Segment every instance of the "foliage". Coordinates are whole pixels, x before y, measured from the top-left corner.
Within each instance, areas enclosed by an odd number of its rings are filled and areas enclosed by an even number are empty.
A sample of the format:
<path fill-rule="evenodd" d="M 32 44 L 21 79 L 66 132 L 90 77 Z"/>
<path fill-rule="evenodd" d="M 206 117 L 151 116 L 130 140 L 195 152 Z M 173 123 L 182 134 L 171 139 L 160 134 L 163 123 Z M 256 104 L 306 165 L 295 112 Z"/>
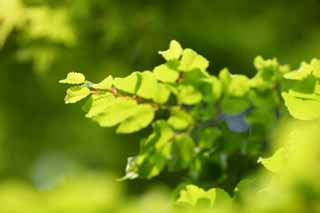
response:
<path fill-rule="evenodd" d="M 255 59 L 254 64 L 257 70 L 256 75 L 251 79 L 243 75 L 231 74 L 227 69 L 223 69 L 217 77 L 210 75 L 207 71 L 209 64 L 208 60 L 191 49 L 183 49 L 177 41 L 171 41 L 168 50 L 159 52 L 167 62 L 156 67 L 153 71 L 133 72 L 129 76 L 120 78 L 109 77 L 97 84 L 85 80 L 83 74 L 77 73 L 69 73 L 66 79 L 59 82 L 70 84 L 79 84 L 68 88 L 65 103 L 75 103 L 89 96 L 85 105 L 86 116 L 96 122 L 103 127 L 112 127 L 117 126 L 117 133 L 131 133 L 142 130 L 148 126 L 152 126 L 152 133 L 145 139 L 141 141 L 139 154 L 128 158 L 126 174 L 121 180 L 141 178 L 150 179 L 159 175 L 167 168 L 169 172 L 182 172 L 189 181 L 205 186 L 224 188 L 231 195 L 239 182 L 252 171 L 256 170 L 259 164 L 258 159 L 269 151 L 270 144 L 266 142 L 271 132 L 281 121 L 291 117 L 301 120 L 314 120 L 320 117 L 318 107 L 320 103 L 319 84 L 320 61 L 314 58 L 310 64 L 303 62 L 298 70 L 291 71 L 289 66 L 279 64 L 275 58 L 266 60 L 259 56 Z M 181 194 L 179 201 L 195 206 L 199 198 L 210 197 L 210 204 L 214 202 L 214 191 L 206 192 L 190 184 Z M 278 165 L 273 162 L 282 162 L 284 150 L 280 149 L 272 160 L 265 159 L 261 162 L 272 171 L 279 171 Z"/>
<path fill-rule="evenodd" d="M 264 8 L 259 1 L 236 1 L 232 0 L 218 1 L 207 0 L 188 2 L 163 0 L 157 2 L 153 1 L 111 0 L 106 1 L 96 0 L 0 0 L 0 38 L 5 33 L 5 40 L 0 49 L 0 184 L 16 179 L 30 184 L 34 191 L 42 190 L 42 183 L 55 184 L 51 177 L 67 173 L 65 163 L 71 161 L 86 168 L 109 171 L 120 177 L 127 157 L 138 153 L 138 141 L 150 134 L 150 127 L 138 133 L 126 135 L 116 135 L 114 129 L 99 128 L 79 115 L 80 107 L 65 107 L 62 103 L 63 87 L 57 87 L 56 83 L 66 71 L 77 70 L 85 72 L 87 78 L 95 82 L 110 74 L 117 77 L 126 76 L 130 70 L 146 68 L 150 69 L 153 65 L 160 64 L 160 57 L 152 53 L 164 47 L 169 40 L 174 38 L 193 48 L 211 60 L 209 72 L 217 76 L 219 70 L 228 65 L 232 73 L 243 74 L 251 78 L 255 72 L 252 68 L 250 59 L 262 53 L 266 57 L 277 56 L 280 61 L 296 67 L 299 61 L 319 57 L 320 38 L 319 34 L 320 6 L 315 0 L 295 1 L 269 1 Z M 164 171 L 150 181 L 136 180 L 123 182 L 129 188 L 123 196 L 133 195 L 137 198 L 150 187 L 160 183 L 169 186 L 174 186 L 189 179 L 185 172 L 172 173 L 166 172 L 167 166 Z M 223 135 L 221 130 L 209 128 L 200 137 L 202 147 L 211 147 L 216 137 Z M 209 172 L 200 180 L 191 183 L 210 189 L 213 179 L 219 171 L 213 165 L 203 170 Z M 245 124 L 240 128 L 236 125 L 244 123 L 240 116 L 226 116 L 225 125 L 239 131 L 248 128 Z M 269 128 L 275 129 L 273 117 L 263 112 L 257 111 L 251 120 L 267 122 Z M 256 124 L 254 130 L 256 137 L 266 136 L 265 144 L 270 144 L 269 131 L 265 132 Z M 28 196 L 21 199 L 21 203 L 31 201 Z M 234 141 L 241 141 L 242 137 L 230 137 Z M 146 198 L 146 202 L 156 198 L 154 194 L 153 198 Z M 17 208 L 17 212 L 26 211 Z M 291 17 L 286 14 L 296 14 Z"/>

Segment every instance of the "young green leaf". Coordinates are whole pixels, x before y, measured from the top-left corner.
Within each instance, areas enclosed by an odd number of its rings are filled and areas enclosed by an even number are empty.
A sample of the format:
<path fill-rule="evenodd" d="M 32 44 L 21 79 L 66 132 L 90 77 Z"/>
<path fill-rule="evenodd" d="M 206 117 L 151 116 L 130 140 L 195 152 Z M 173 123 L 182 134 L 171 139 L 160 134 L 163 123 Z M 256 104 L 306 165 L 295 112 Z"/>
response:
<path fill-rule="evenodd" d="M 312 69 L 312 74 L 318 79 L 320 79 L 320 59 L 312 59 L 311 63 Z"/>
<path fill-rule="evenodd" d="M 287 93 L 282 93 L 282 97 L 284 98 L 285 104 L 289 111 L 292 116 L 297 119 L 302 120 L 315 120 L 320 118 L 320 101 L 316 100 L 305 100 L 292 96 Z"/>
<path fill-rule="evenodd" d="M 103 90 L 107 90 L 111 88 L 113 83 L 113 78 L 112 76 L 108 76 L 108 77 L 104 79 L 104 80 L 97 84 L 94 84 L 93 88 Z"/>
<path fill-rule="evenodd" d="M 139 176 L 149 179 L 156 176 L 160 174 L 160 173 L 164 168 L 170 155 L 171 151 L 171 141 L 174 137 L 175 134 L 172 128 L 164 121 L 161 120 L 154 123 L 153 129 L 153 133 L 142 143 L 141 154 L 137 158 L 136 169 Z"/>
<path fill-rule="evenodd" d="M 89 108 L 88 106 L 88 111 L 86 115 L 84 115 L 88 118 L 92 118 L 100 114 L 104 113 L 109 106 L 113 104 L 116 100 L 116 98 L 111 93 L 108 93 L 104 94 L 93 94 L 91 97 L 91 102 Z"/>
<path fill-rule="evenodd" d="M 178 101 L 183 104 L 188 105 L 193 105 L 199 103 L 202 99 L 202 94 L 193 87 L 194 86 L 188 85 L 180 85 L 178 88 L 178 92 L 177 97 L 178 95 Z"/>
<path fill-rule="evenodd" d="M 136 72 L 134 72 L 129 75 L 129 76 L 122 78 L 115 78 L 113 82 L 113 84 L 116 88 L 120 90 L 128 93 L 133 94 L 135 93 L 137 89 L 137 85 L 138 85 L 140 80 L 138 76 L 139 74 Z"/>
<path fill-rule="evenodd" d="M 105 127 L 111 127 L 116 125 L 129 118 L 130 117 L 135 115 L 139 107 L 136 101 L 124 98 L 117 98 L 102 112 L 91 118 L 95 121 L 98 122 L 100 126 Z"/>
<path fill-rule="evenodd" d="M 71 103 L 75 103 L 87 97 L 91 93 L 89 89 L 86 87 L 76 86 L 72 86 L 74 87 L 69 88 L 66 93 L 67 93 L 65 97 L 65 103 L 67 104 Z"/>
<path fill-rule="evenodd" d="M 260 162 L 261 162 L 263 166 L 272 172 L 277 173 L 283 169 L 286 164 L 288 160 L 287 151 L 285 148 L 279 148 L 281 149 L 277 150 L 273 156 L 269 158 L 261 158 L 257 161 Z"/>
<path fill-rule="evenodd" d="M 205 70 L 208 68 L 209 64 L 208 60 L 194 51 L 190 49 L 185 49 L 183 52 L 182 58 L 180 63 L 179 70 L 186 72 L 196 69 Z"/>
<path fill-rule="evenodd" d="M 137 90 L 136 94 L 141 97 L 147 99 L 153 99 L 158 91 L 158 83 L 153 73 L 149 71 L 145 71 L 141 73 L 139 73 L 140 81 L 139 86 L 137 89 Z"/>
<path fill-rule="evenodd" d="M 163 104 L 167 102 L 169 100 L 170 96 L 171 93 L 169 88 L 168 85 L 163 84 L 159 83 L 157 85 L 157 92 L 155 94 L 153 99 L 156 103 Z"/>
<path fill-rule="evenodd" d="M 228 88 L 228 93 L 233 96 L 238 97 L 244 96 L 249 90 L 250 88 L 249 84 L 249 80 L 246 76 L 240 75 L 232 75 L 231 77 L 231 81 Z"/>
<path fill-rule="evenodd" d="M 159 54 L 163 56 L 165 59 L 165 60 L 169 61 L 174 60 L 178 60 L 180 57 L 183 51 L 182 47 L 181 46 L 177 41 L 173 40 L 170 42 L 169 49 L 165 51 L 159 51 Z"/>
<path fill-rule="evenodd" d="M 81 73 L 73 72 L 69 72 L 66 78 L 67 79 L 60 80 L 59 83 L 66 84 L 81 84 L 85 83 L 85 76 Z"/>
<path fill-rule="evenodd" d="M 284 75 L 284 78 L 292 80 L 302 80 L 306 78 L 310 75 L 311 75 L 312 71 L 312 67 L 311 65 L 304 62 L 303 62 L 298 70 L 296 71 L 289 72 Z"/>
<path fill-rule="evenodd" d="M 121 122 L 116 131 L 118 133 L 126 134 L 136 132 L 148 126 L 152 121 L 154 117 L 154 109 L 152 106 L 145 104 L 141 105 L 139 105 L 134 115 Z"/>
<path fill-rule="evenodd" d="M 214 204 L 216 195 L 216 189 L 211 189 L 207 191 L 194 185 L 190 184 L 185 187 L 185 189 L 180 192 L 180 195 L 177 201 L 178 204 L 187 205 L 194 207 L 196 206 L 198 202 L 202 199 L 208 200 L 210 204 L 211 208 Z"/>
<path fill-rule="evenodd" d="M 187 128 L 192 124 L 193 120 L 191 116 L 186 112 L 179 108 L 174 108 L 172 109 L 171 110 L 171 115 L 168 120 L 168 124 L 170 124 L 174 129 L 178 130 L 182 130 Z"/>
<path fill-rule="evenodd" d="M 176 82 L 179 77 L 179 72 L 171 68 L 166 64 L 164 64 L 157 66 L 153 71 L 155 76 L 159 81 L 172 83 Z"/>

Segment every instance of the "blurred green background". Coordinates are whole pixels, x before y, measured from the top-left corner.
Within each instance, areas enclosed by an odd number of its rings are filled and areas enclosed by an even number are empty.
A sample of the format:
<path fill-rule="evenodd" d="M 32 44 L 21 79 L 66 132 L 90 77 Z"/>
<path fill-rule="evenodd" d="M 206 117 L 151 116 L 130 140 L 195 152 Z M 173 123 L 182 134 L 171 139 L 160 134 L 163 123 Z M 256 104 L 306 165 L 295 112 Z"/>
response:
<path fill-rule="evenodd" d="M 203 55 L 211 62 L 209 71 L 214 74 L 224 67 L 229 67 L 232 73 L 243 73 L 251 76 L 255 73 L 251 61 L 257 54 L 266 57 L 277 57 L 281 63 L 287 63 L 297 67 L 301 61 L 320 56 L 320 0 L 272 0 L 268 1 L 208 0 L 186 1 L 116 0 L 0 0 L 0 180 L 0 184 L 14 179 L 30 184 L 37 190 L 49 190 L 74 171 L 103 172 L 112 175 L 111 182 L 117 185 L 116 178 L 123 176 L 127 157 L 138 153 L 139 139 L 145 132 L 128 136 L 116 135 L 113 129 L 104 129 L 84 118 L 80 103 L 76 106 L 66 106 L 63 101 L 65 87 L 57 84 L 58 80 L 63 79 L 69 71 L 82 72 L 91 80 L 96 82 L 111 74 L 115 76 L 123 76 L 135 70 L 149 70 L 163 61 L 156 51 L 167 49 L 170 39 L 176 39 L 185 47 L 190 47 Z M 139 193 L 155 183 L 161 183 L 167 186 L 173 186 L 178 180 L 173 176 L 161 176 L 150 182 L 140 181 L 132 181 L 126 184 L 128 188 L 125 193 Z"/>

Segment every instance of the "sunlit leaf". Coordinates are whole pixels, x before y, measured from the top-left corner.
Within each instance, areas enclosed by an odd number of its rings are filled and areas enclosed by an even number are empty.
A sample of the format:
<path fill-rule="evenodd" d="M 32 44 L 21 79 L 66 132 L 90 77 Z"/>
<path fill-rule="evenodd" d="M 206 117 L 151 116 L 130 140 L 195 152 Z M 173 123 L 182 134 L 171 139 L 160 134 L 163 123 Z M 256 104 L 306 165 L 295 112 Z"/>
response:
<path fill-rule="evenodd" d="M 318 100 L 306 99 L 308 100 L 301 99 L 288 94 L 289 93 L 282 93 L 282 97 L 284 98 L 285 104 L 288 109 L 288 110 L 293 117 L 300 120 L 312 120 L 319 119 L 320 117 L 320 101 Z"/>
<path fill-rule="evenodd" d="M 231 77 L 231 81 L 228 88 L 228 93 L 233 96 L 240 97 L 244 95 L 248 92 L 250 88 L 249 84 L 249 80 L 246 76 L 238 75 L 232 75 Z"/>
<path fill-rule="evenodd" d="M 169 124 L 174 128 L 177 130 L 181 130 L 185 129 L 191 125 L 193 121 L 192 117 L 186 112 L 181 109 L 177 108 L 173 108 L 171 111 L 171 115 L 168 120 L 168 124 Z"/>
<path fill-rule="evenodd" d="M 89 89 L 87 87 L 75 86 L 70 88 L 69 88 L 66 93 L 67 93 L 65 97 L 65 103 L 67 104 L 71 103 L 75 103 L 87 97 L 91 93 Z"/>
<path fill-rule="evenodd" d="M 73 72 L 69 72 L 66 78 L 67 79 L 60 80 L 59 83 L 68 84 L 83 84 L 85 81 L 85 76 L 81 73 Z"/>
<path fill-rule="evenodd" d="M 124 98 L 117 98 L 116 100 L 112 101 L 112 102 L 104 111 L 93 117 L 92 118 L 94 121 L 98 122 L 100 126 L 105 127 L 111 127 L 116 125 L 127 119 L 132 116 L 136 114 L 138 107 L 138 103 L 137 105 L 136 101 Z"/>
<path fill-rule="evenodd" d="M 94 85 L 93 87 L 96 89 L 107 90 L 111 88 L 112 86 L 113 81 L 113 77 L 112 76 L 108 76 L 108 77 L 104 79 L 104 80 L 99 83 Z"/>
<path fill-rule="evenodd" d="M 125 92 L 132 94 L 134 94 L 138 88 L 137 87 L 138 84 L 141 79 L 139 79 L 138 74 L 137 72 L 133 72 L 133 73 L 126 77 L 122 78 L 115 78 L 113 82 L 114 86 L 118 89 Z"/>
<path fill-rule="evenodd" d="M 302 63 L 299 69 L 296 71 L 289 72 L 284 75 L 284 76 L 286 79 L 295 80 L 302 80 L 309 76 L 312 72 L 312 68 L 311 65 L 310 65 L 306 63 Z"/>
<path fill-rule="evenodd" d="M 106 109 L 116 101 L 116 99 L 111 93 L 107 93 L 105 94 L 93 94 L 91 97 L 91 102 L 89 108 L 88 106 L 88 111 L 85 117 L 92 118 L 100 114 L 105 112 Z"/>
<path fill-rule="evenodd" d="M 159 91 L 157 90 L 158 88 L 158 83 L 153 73 L 149 71 L 145 71 L 139 74 L 141 79 L 137 87 L 137 91 L 136 94 L 141 97 L 147 99 L 153 99 L 155 96 Z"/>
<path fill-rule="evenodd" d="M 193 105 L 199 103 L 202 99 L 202 94 L 193 87 L 194 86 L 188 85 L 180 85 L 178 89 L 179 89 L 178 98 L 179 102 L 186 105 Z"/>
<path fill-rule="evenodd" d="M 150 105 L 144 104 L 138 106 L 135 114 L 123 121 L 118 127 L 116 131 L 118 133 L 126 133 L 126 134 L 135 132 L 140 130 L 148 126 L 152 121 L 154 117 L 154 110 Z"/>
<path fill-rule="evenodd" d="M 177 41 L 173 40 L 170 43 L 169 49 L 165 51 L 159 51 L 159 54 L 163 56 L 167 61 L 174 60 L 178 60 L 180 57 L 183 51 L 182 47 L 181 46 Z"/>
<path fill-rule="evenodd" d="M 311 62 L 312 69 L 312 73 L 316 78 L 320 79 L 320 59 L 313 59 Z"/>
<path fill-rule="evenodd" d="M 275 153 L 272 157 L 268 158 L 260 158 L 259 160 L 263 165 L 265 167 L 270 171 L 276 173 L 277 173 L 283 169 L 287 162 L 288 161 L 287 150 L 283 148 L 280 148 L 279 150 L 275 152 Z"/>
<path fill-rule="evenodd" d="M 153 71 L 156 78 L 161 81 L 164 82 L 172 82 L 170 83 L 176 82 L 176 81 L 179 77 L 179 72 L 175 70 L 170 68 L 167 64 L 163 64 L 158 66 L 153 70 Z"/>
<path fill-rule="evenodd" d="M 209 64 L 208 60 L 194 51 L 190 49 L 185 49 L 183 52 L 182 58 L 180 63 L 179 70 L 187 72 L 193 70 L 193 69 L 197 69 L 204 70 L 208 68 Z"/>
<path fill-rule="evenodd" d="M 187 185 L 184 190 L 181 191 L 178 199 L 177 202 L 184 205 L 188 205 L 194 207 L 196 206 L 198 202 L 202 199 L 208 200 L 211 207 L 212 205 L 213 207 L 215 200 L 216 195 L 216 191 L 215 189 L 211 189 L 207 191 L 194 185 Z"/>

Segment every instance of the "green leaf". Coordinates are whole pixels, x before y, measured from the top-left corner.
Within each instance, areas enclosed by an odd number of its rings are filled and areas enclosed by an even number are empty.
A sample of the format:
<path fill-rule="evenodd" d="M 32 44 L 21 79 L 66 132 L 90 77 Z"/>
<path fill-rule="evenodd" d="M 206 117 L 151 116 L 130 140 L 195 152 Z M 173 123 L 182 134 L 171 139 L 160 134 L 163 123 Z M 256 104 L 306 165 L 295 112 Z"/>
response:
<path fill-rule="evenodd" d="M 159 54 L 163 56 L 165 59 L 165 60 L 169 61 L 174 60 L 178 60 L 180 57 L 183 51 L 182 47 L 181 46 L 177 41 L 173 40 L 170 43 L 169 49 L 165 51 L 159 51 Z"/>
<path fill-rule="evenodd" d="M 169 100 L 170 96 L 170 89 L 166 86 L 168 85 L 166 85 L 159 83 L 157 85 L 157 91 L 153 99 L 156 103 L 164 104 L 165 103 Z"/>
<path fill-rule="evenodd" d="M 225 97 L 221 102 L 221 107 L 222 111 L 226 114 L 234 115 L 242 112 L 249 108 L 250 105 L 248 101 L 242 98 L 237 98 Z"/>
<path fill-rule="evenodd" d="M 66 84 L 83 84 L 85 81 L 85 76 L 81 73 L 73 72 L 69 72 L 66 78 L 67 79 L 60 80 L 59 83 Z"/>
<path fill-rule="evenodd" d="M 254 60 L 254 65 L 257 70 L 265 70 L 270 69 L 268 70 L 272 69 L 271 70 L 277 69 L 277 68 L 279 65 L 276 59 L 275 58 L 271 59 L 265 59 L 261 56 L 257 56 Z"/>
<path fill-rule="evenodd" d="M 291 88 L 288 92 L 289 95 L 295 97 L 295 98 L 299 98 L 305 100 L 311 100 L 320 101 L 320 95 L 319 95 L 315 93 L 308 93 L 298 92 L 294 90 L 291 90 Z"/>
<path fill-rule="evenodd" d="M 174 132 L 172 128 L 164 121 L 160 120 L 155 123 L 153 127 L 153 132 L 142 144 L 141 150 L 141 154 L 137 157 L 136 170 L 140 177 L 143 177 L 149 179 L 160 174 L 160 173 L 164 168 L 169 157 L 171 152 L 171 145 L 170 141 L 174 138 Z"/>
<path fill-rule="evenodd" d="M 91 92 L 89 91 L 91 90 L 86 87 L 79 86 L 76 86 L 69 88 L 66 93 L 67 93 L 65 97 L 65 103 L 67 104 L 71 103 L 75 103 L 87 97 Z"/>
<path fill-rule="evenodd" d="M 275 153 L 272 157 L 268 158 L 261 158 L 257 161 L 260 162 L 261 162 L 265 168 L 272 172 L 277 173 L 282 170 L 287 163 L 288 159 L 287 150 L 284 148 L 280 148 L 279 150 L 275 152 Z"/>
<path fill-rule="evenodd" d="M 171 115 L 168 120 L 168 124 L 170 124 L 174 129 L 178 130 L 182 130 L 187 128 L 192 124 L 193 120 L 191 116 L 186 112 L 179 108 L 175 108 L 177 107 L 171 109 Z"/>
<path fill-rule="evenodd" d="M 320 95 L 320 82 L 316 82 L 318 83 L 315 85 L 314 93 L 318 95 Z"/>
<path fill-rule="evenodd" d="M 222 86 L 221 82 L 215 77 L 213 75 L 210 79 L 210 82 L 212 86 L 212 93 L 214 97 L 214 100 L 217 100 L 221 97 L 222 93 Z"/>
<path fill-rule="evenodd" d="M 218 76 L 221 83 L 224 89 L 225 88 L 226 90 L 226 87 L 227 89 L 231 81 L 231 74 L 227 68 L 225 68 L 223 69 L 219 72 L 219 76 Z"/>
<path fill-rule="evenodd" d="M 208 60 L 194 51 L 190 49 L 185 49 L 183 52 L 182 58 L 180 63 L 179 70 L 187 72 L 192 70 L 197 69 L 204 70 L 208 68 L 209 64 Z"/>
<path fill-rule="evenodd" d="M 232 75 L 231 77 L 231 81 L 228 88 L 228 93 L 233 96 L 238 97 L 244 96 L 249 90 L 250 88 L 249 84 L 249 80 L 246 76 L 242 75 Z"/>
<path fill-rule="evenodd" d="M 312 67 L 311 65 L 304 62 L 303 62 L 298 70 L 296 71 L 289 72 L 284 75 L 284 78 L 292 80 L 302 80 L 306 78 L 310 75 L 311 75 L 312 71 Z"/>
<path fill-rule="evenodd" d="M 148 71 L 143 71 L 145 72 L 139 73 L 141 80 L 141 81 L 137 90 L 136 94 L 141 97 L 147 99 L 153 99 L 158 91 L 158 84 L 156 79 L 152 72 Z"/>
<path fill-rule="evenodd" d="M 169 170 L 174 171 L 176 171 L 188 168 L 194 156 L 195 151 L 195 147 L 194 142 L 190 136 L 186 134 L 182 134 L 175 137 L 172 142 L 171 149 L 171 157 L 168 164 Z"/>
<path fill-rule="evenodd" d="M 139 177 L 143 178 L 150 179 L 156 176 L 158 176 L 165 167 L 170 153 L 171 144 L 166 144 L 165 146 L 160 149 L 152 150 L 149 151 L 138 156 L 138 171 Z"/>
<path fill-rule="evenodd" d="M 190 184 L 185 187 L 185 189 L 180 192 L 180 195 L 177 201 L 178 204 L 187 205 L 194 207 L 196 206 L 199 201 L 199 200 L 204 199 L 209 201 L 211 207 L 213 206 L 215 201 L 216 195 L 216 189 L 211 189 L 207 191 L 194 185 Z"/>
<path fill-rule="evenodd" d="M 113 104 L 116 100 L 116 98 L 110 93 L 107 93 L 103 94 L 93 94 L 91 97 L 91 101 L 88 112 L 87 113 L 85 116 L 88 118 L 92 118 L 100 114 L 105 112 L 108 107 Z"/>
<path fill-rule="evenodd" d="M 178 94 L 177 94 L 179 102 L 186 105 L 193 105 L 199 103 L 202 99 L 202 94 L 193 87 L 194 86 L 188 85 L 180 85 L 178 88 Z"/>
<path fill-rule="evenodd" d="M 112 86 L 113 82 L 113 78 L 112 76 L 108 76 L 108 77 L 104 79 L 104 80 L 99 83 L 94 85 L 93 88 L 97 89 L 106 90 L 110 89 Z"/>
<path fill-rule="evenodd" d="M 155 76 L 159 81 L 172 83 L 176 82 L 179 77 L 179 72 L 175 70 L 170 68 L 167 64 L 163 64 L 158 66 L 153 70 Z"/>
<path fill-rule="evenodd" d="M 318 59 L 312 59 L 311 63 L 312 69 L 312 74 L 318 79 L 320 79 L 320 60 Z"/>
<path fill-rule="evenodd" d="M 121 181 L 128 180 L 132 180 L 138 178 L 139 176 L 137 172 L 137 161 L 138 157 L 128 157 L 127 161 L 126 170 L 125 168 L 126 173 L 125 176 L 119 179 Z"/>
<path fill-rule="evenodd" d="M 284 92 L 283 94 L 282 92 L 282 97 L 284 98 L 285 104 L 288 109 L 288 110 L 293 117 L 300 120 L 315 120 L 320 118 L 320 101 L 314 100 L 304 100 L 293 96 L 289 94 Z"/>
<path fill-rule="evenodd" d="M 154 123 L 153 129 L 154 129 L 153 133 L 143 144 L 143 150 L 150 148 L 150 146 L 157 148 L 155 149 L 160 149 L 164 146 L 173 138 L 174 134 L 174 132 L 170 125 L 166 122 L 162 120 L 158 120 L 158 121 Z"/>
<path fill-rule="evenodd" d="M 284 74 L 290 71 L 290 67 L 286 65 L 280 65 L 276 59 L 265 59 L 260 56 L 259 56 L 255 58 L 254 63 L 255 66 L 258 71 L 254 78 L 250 79 L 250 86 L 254 88 L 256 88 L 260 90 L 271 89 L 274 87 L 274 84 L 277 79 L 282 79 L 283 74 Z"/>
<path fill-rule="evenodd" d="M 93 117 L 91 118 L 95 121 L 98 122 L 100 126 L 105 127 L 111 127 L 116 125 L 127 119 L 135 114 L 138 108 L 136 101 L 130 99 L 124 98 L 116 98 L 106 109 L 105 107 L 104 111 Z"/>
<path fill-rule="evenodd" d="M 134 72 L 129 75 L 129 76 L 122 78 L 115 78 L 113 84 L 116 88 L 120 90 L 128 93 L 133 94 L 135 93 L 137 89 L 137 85 L 138 85 L 140 80 L 138 77 L 138 73 L 136 72 Z"/>
<path fill-rule="evenodd" d="M 201 133 L 199 141 L 199 147 L 202 149 L 211 149 L 213 148 L 216 141 L 222 134 L 222 132 L 220 129 L 213 127 L 207 127 L 201 131 Z"/>
<path fill-rule="evenodd" d="M 118 133 L 124 133 L 126 134 L 136 132 L 146 127 L 153 121 L 154 115 L 154 110 L 152 106 L 145 104 L 141 104 L 143 105 L 139 105 L 137 109 L 135 114 L 132 116 L 123 121 L 119 126 L 116 131 Z"/>

